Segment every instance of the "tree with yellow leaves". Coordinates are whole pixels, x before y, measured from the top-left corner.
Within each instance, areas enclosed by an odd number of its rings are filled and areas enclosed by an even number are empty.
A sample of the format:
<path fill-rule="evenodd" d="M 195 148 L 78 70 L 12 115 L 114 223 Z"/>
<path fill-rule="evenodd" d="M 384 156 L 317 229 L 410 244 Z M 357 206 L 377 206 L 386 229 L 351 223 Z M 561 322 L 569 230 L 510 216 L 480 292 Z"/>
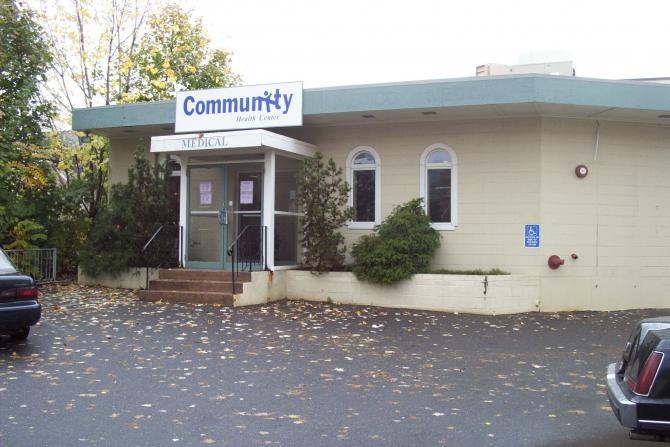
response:
<path fill-rule="evenodd" d="M 177 91 L 232 86 L 240 84 L 240 77 L 233 73 L 230 66 L 231 54 L 223 49 L 212 49 L 210 40 L 204 30 L 201 17 L 193 22 L 189 13 L 176 4 L 168 4 L 158 13 L 149 17 L 147 31 L 143 36 L 137 51 L 131 61 L 137 66 L 137 78 L 135 83 L 121 99 L 126 102 L 172 99 Z"/>

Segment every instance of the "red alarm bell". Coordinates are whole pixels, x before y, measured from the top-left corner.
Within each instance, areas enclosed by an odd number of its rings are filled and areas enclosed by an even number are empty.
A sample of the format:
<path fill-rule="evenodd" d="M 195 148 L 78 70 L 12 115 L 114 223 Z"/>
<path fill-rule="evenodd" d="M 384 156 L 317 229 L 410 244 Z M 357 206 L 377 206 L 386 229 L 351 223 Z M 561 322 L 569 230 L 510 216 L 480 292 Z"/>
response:
<path fill-rule="evenodd" d="M 562 265 L 563 265 L 565 261 L 557 255 L 551 255 L 548 259 L 548 266 L 552 269 L 557 269 Z"/>
<path fill-rule="evenodd" d="M 575 175 L 579 178 L 583 178 L 587 176 L 588 172 L 588 168 L 586 165 L 580 164 L 575 169 Z"/>

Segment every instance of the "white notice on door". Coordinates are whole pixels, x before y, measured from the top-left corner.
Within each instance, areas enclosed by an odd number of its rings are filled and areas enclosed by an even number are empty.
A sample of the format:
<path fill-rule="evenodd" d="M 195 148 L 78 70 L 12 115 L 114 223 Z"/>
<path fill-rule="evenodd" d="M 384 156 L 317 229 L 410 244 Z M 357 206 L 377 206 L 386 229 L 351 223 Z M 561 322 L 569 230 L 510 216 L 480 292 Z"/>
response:
<path fill-rule="evenodd" d="M 200 205 L 212 205 L 212 181 L 202 181 L 199 183 L 200 201 Z"/>
<path fill-rule="evenodd" d="M 199 189 L 201 193 L 213 192 L 212 191 L 212 182 L 210 181 L 201 181 L 199 185 Z"/>
<path fill-rule="evenodd" d="M 210 193 L 200 193 L 200 205 L 211 205 L 212 203 L 212 194 Z"/>
<path fill-rule="evenodd" d="M 240 181 L 240 204 L 253 204 L 253 181 Z"/>

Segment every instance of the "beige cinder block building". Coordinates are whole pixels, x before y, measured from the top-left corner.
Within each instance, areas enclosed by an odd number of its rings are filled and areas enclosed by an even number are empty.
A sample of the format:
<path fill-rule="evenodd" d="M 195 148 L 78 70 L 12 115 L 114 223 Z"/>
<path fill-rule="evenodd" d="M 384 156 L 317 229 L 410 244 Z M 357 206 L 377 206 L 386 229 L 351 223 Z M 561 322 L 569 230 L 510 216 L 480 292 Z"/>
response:
<path fill-rule="evenodd" d="M 496 268 L 536 278 L 539 288 L 538 307 L 544 310 L 611 309 L 670 306 L 670 85 L 650 82 L 619 81 L 533 74 L 313 89 L 287 84 L 181 93 L 176 100 L 75 110 L 72 128 L 107 135 L 111 141 L 111 182 L 124 182 L 136 146 L 169 156 L 178 163 L 181 189 L 180 223 L 182 230 L 180 259 L 187 268 L 228 268 L 232 260 L 225 249 L 246 226 L 257 230 L 263 266 L 273 270 L 287 269 L 300 263 L 295 177 L 301 159 L 320 151 L 345 169 L 356 217 L 344 230 L 348 245 L 380 223 L 397 204 L 423 196 L 428 214 L 443 238 L 432 267 L 453 269 Z M 547 263 L 553 254 L 564 262 L 553 270 Z"/>

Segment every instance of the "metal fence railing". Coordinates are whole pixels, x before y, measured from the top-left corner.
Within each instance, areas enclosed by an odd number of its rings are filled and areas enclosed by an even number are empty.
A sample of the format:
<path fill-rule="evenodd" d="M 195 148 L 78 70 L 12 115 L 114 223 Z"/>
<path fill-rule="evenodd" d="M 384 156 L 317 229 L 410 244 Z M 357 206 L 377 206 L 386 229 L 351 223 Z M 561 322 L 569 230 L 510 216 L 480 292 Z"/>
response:
<path fill-rule="evenodd" d="M 47 248 L 45 249 L 5 250 L 5 251 L 17 268 L 23 273 L 32 276 L 36 282 L 41 284 L 56 281 L 56 272 L 57 250 L 54 248 Z"/>

